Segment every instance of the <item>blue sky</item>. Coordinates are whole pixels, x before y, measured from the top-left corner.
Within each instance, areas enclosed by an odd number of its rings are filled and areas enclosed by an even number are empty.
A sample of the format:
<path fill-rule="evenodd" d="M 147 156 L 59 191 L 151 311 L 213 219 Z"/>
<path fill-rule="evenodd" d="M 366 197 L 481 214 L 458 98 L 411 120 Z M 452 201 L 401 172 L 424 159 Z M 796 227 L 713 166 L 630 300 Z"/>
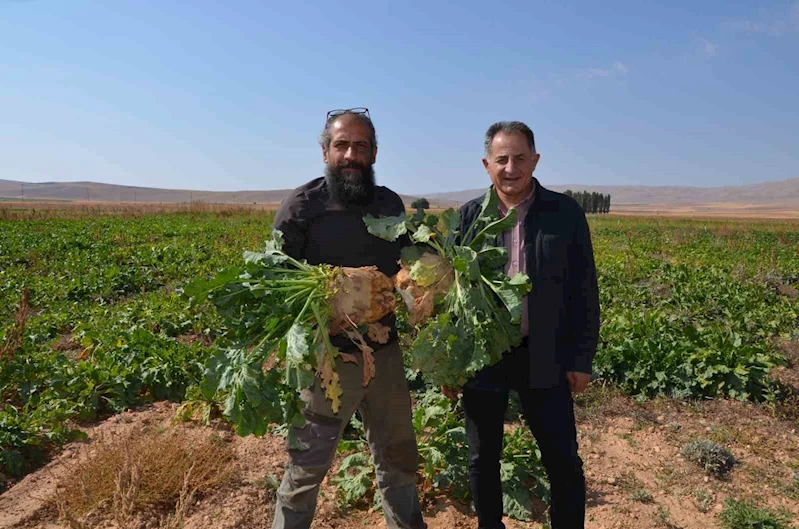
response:
<path fill-rule="evenodd" d="M 0 178 L 30 182 L 84 180 L 133 185 L 218 190 L 291 188 L 323 173 L 317 138 L 329 108 L 369 106 L 381 141 L 376 168 L 379 183 L 405 193 L 426 193 L 483 187 L 488 181 L 481 164 L 483 131 L 495 120 L 518 119 L 532 126 L 542 158 L 535 175 L 546 184 L 733 185 L 799 177 L 799 0 L 754 2 L 672 1 L 658 7 L 641 1 L 569 2 L 559 1 L 351 2 L 160 1 L 0 0 Z"/>

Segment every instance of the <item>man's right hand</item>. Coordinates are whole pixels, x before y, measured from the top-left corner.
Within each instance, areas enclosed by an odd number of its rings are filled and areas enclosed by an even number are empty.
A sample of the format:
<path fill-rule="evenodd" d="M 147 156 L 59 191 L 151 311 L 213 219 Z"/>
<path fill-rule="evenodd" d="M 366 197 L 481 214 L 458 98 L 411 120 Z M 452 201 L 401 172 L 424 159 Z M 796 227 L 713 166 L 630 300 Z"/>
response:
<path fill-rule="evenodd" d="M 453 401 L 458 401 L 458 395 L 460 392 L 460 388 L 454 389 L 447 386 L 442 386 L 442 393 L 448 398 Z"/>

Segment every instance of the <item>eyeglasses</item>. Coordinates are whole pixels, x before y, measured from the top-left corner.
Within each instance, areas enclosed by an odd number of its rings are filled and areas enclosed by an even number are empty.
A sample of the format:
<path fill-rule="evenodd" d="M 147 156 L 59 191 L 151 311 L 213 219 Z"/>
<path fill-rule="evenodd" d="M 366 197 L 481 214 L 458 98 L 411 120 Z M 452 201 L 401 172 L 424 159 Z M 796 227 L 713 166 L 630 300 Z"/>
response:
<path fill-rule="evenodd" d="M 368 108 L 362 107 L 356 107 L 358 108 L 344 109 L 339 109 L 328 111 L 326 117 L 326 122 L 335 117 L 344 114 L 348 113 L 357 114 L 366 114 L 367 118 L 371 119 Z"/>

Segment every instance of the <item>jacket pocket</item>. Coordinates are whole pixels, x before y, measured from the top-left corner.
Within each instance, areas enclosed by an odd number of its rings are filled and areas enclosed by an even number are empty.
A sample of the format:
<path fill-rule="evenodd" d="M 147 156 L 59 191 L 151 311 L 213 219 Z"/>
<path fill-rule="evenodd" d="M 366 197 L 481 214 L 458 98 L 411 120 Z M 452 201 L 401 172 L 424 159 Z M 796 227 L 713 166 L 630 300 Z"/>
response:
<path fill-rule="evenodd" d="M 540 238 L 541 247 L 538 253 L 540 276 L 542 280 L 551 280 L 560 283 L 565 282 L 568 268 L 568 248 L 569 242 L 567 238 L 559 234 L 542 234 Z"/>

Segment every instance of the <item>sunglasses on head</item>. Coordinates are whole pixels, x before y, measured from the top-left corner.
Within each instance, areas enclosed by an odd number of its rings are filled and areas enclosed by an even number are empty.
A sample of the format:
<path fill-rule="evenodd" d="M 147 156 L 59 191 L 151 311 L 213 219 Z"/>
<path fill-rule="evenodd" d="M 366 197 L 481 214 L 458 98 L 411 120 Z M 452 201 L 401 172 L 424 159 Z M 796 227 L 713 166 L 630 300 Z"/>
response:
<path fill-rule="evenodd" d="M 345 109 L 339 109 L 328 111 L 326 117 L 326 122 L 335 117 L 344 114 L 348 113 L 357 114 L 364 114 L 370 119 L 371 119 L 368 108 L 362 107 L 355 107 L 357 108 Z"/>

